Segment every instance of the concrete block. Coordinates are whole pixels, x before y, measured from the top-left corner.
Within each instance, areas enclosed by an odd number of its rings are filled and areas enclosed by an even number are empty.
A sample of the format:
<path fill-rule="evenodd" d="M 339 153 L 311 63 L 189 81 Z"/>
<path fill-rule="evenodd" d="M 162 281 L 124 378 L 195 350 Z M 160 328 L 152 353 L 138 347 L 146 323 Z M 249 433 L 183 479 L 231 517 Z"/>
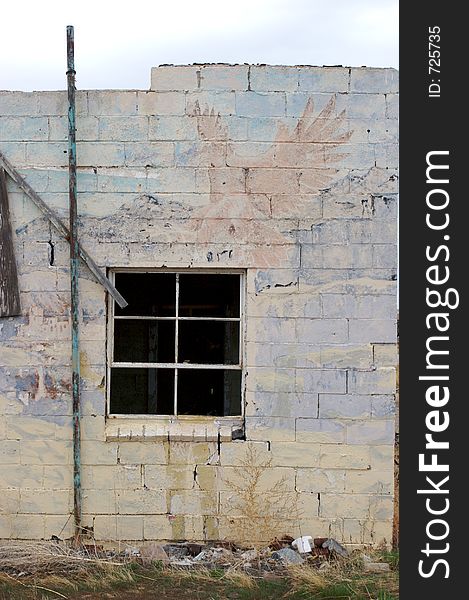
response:
<path fill-rule="evenodd" d="M 2 464 L 0 467 L 0 489 L 15 488 L 38 488 L 42 487 L 43 479 L 43 469 L 42 465 L 16 465 L 13 469 L 11 465 L 6 465 Z"/>
<path fill-rule="evenodd" d="M 7 465 L 7 464 L 12 465 L 20 463 L 20 442 L 16 440 L 5 440 L 0 442 L 0 463 Z"/>
<path fill-rule="evenodd" d="M 320 347 L 320 365 L 324 368 L 354 369 L 368 369 L 372 368 L 373 364 L 372 348 L 371 344 L 364 343 L 362 344 L 325 345 Z"/>
<path fill-rule="evenodd" d="M 286 98 L 284 92 L 259 93 L 250 91 L 244 92 L 236 92 L 236 115 L 244 117 L 265 117 L 286 116 Z"/>
<path fill-rule="evenodd" d="M 124 143 L 102 142 L 104 143 L 86 142 L 77 142 L 77 159 L 78 165 L 82 167 L 86 166 L 97 167 L 102 166 L 106 167 L 117 166 L 123 166 L 125 158 L 124 147 Z"/>
<path fill-rule="evenodd" d="M 395 319 L 350 319 L 349 324 L 349 338 L 351 343 L 396 343 L 397 327 Z"/>
<path fill-rule="evenodd" d="M 44 489 L 71 489 L 73 486 L 73 470 L 70 465 L 45 465 L 43 468 L 43 485 Z"/>
<path fill-rule="evenodd" d="M 371 410 L 372 396 L 362 396 L 346 394 L 319 394 L 319 418 L 363 419 L 371 416 Z"/>
<path fill-rule="evenodd" d="M 389 119 L 398 119 L 399 113 L 399 94 L 386 94 L 386 117 Z"/>
<path fill-rule="evenodd" d="M 352 68 L 350 71 L 350 91 L 353 93 L 380 93 L 384 94 L 393 93 L 397 93 L 399 89 L 398 71 L 390 68 L 368 68 Z"/>
<path fill-rule="evenodd" d="M 373 344 L 373 362 L 379 367 L 394 367 L 398 364 L 397 345 L 393 343 L 387 343 L 383 344 Z"/>
<path fill-rule="evenodd" d="M 319 466 L 320 452 L 320 447 L 318 444 L 291 442 L 274 441 L 271 445 L 272 467 L 280 466 L 285 467 L 301 467 L 309 469 Z"/>
<path fill-rule="evenodd" d="M 350 77 L 348 68 L 340 67 L 301 67 L 299 70 L 299 91 L 321 93 L 325 92 L 338 93 L 344 93 L 348 91 Z"/>
<path fill-rule="evenodd" d="M 184 115 L 185 111 L 185 94 L 182 92 L 147 92 L 137 91 L 138 114 L 143 115 L 157 116 L 162 115 Z"/>
<path fill-rule="evenodd" d="M 174 151 L 175 153 L 175 163 L 176 167 L 224 167 L 226 164 L 226 144 L 214 142 L 176 142 Z"/>
<path fill-rule="evenodd" d="M 117 450 L 117 444 L 99 441 L 82 441 L 81 446 L 81 454 L 82 458 L 81 461 L 83 465 L 116 465 L 118 461 L 117 460 L 118 455 Z"/>
<path fill-rule="evenodd" d="M 255 494 L 266 493 L 271 493 L 274 495 L 280 491 L 286 492 L 295 490 L 295 482 L 296 472 L 294 468 L 280 467 L 271 468 L 269 464 L 264 462 L 260 459 L 254 458 L 252 463 L 234 467 L 217 468 L 218 474 L 218 489 L 222 491 L 234 492 L 243 495 L 247 492 Z M 213 467 L 205 467 L 205 469 L 209 469 Z"/>
<path fill-rule="evenodd" d="M 198 169 L 196 173 L 197 181 L 197 186 L 200 191 L 206 191 L 212 194 L 244 194 L 246 191 L 246 176 L 245 169 L 239 168 L 223 168 L 221 167 L 215 168 L 210 167 L 206 170 Z M 242 202 L 244 198 L 239 198 L 237 202 Z"/>
<path fill-rule="evenodd" d="M 356 296 L 349 294 L 330 294 L 326 293 L 321 295 L 322 307 L 322 315 L 327 318 L 371 319 L 391 319 L 396 317 L 397 309 L 395 298 L 389 295 L 365 296 Z"/>
<path fill-rule="evenodd" d="M 174 526 L 173 528 L 174 520 L 168 515 L 153 515 L 145 517 L 144 521 L 144 540 L 186 539 L 185 536 L 175 538 L 173 535 Z M 195 539 L 191 537 L 190 539 Z"/>
<path fill-rule="evenodd" d="M 119 515 L 115 517 L 117 534 L 117 540 L 143 540 L 143 533 L 144 517 L 140 516 Z"/>
<path fill-rule="evenodd" d="M 256 441 L 234 441 L 230 442 L 222 443 L 220 447 L 220 465 L 224 466 L 240 466 L 250 460 L 252 455 L 255 457 L 258 462 L 269 462 L 272 457 L 270 453 L 268 442 Z"/>
<path fill-rule="evenodd" d="M 148 137 L 148 130 L 149 124 L 148 117 L 144 116 L 104 116 L 98 118 L 98 130 L 99 140 L 106 141 L 145 141 Z"/>
<path fill-rule="evenodd" d="M 148 138 L 153 141 L 195 140 L 198 137 L 197 122 L 195 118 L 184 116 L 150 116 L 149 121 Z"/>
<path fill-rule="evenodd" d="M 54 423 L 49 422 L 39 419 L 22 415 L 20 416 L 15 416 L 7 417 L 7 439 L 16 440 L 35 440 L 39 441 L 48 439 L 53 440 L 55 437 L 56 427 Z M 35 378 L 35 370 L 31 375 Z"/>
<path fill-rule="evenodd" d="M 314 492 L 315 494 L 328 492 L 333 493 L 340 493 L 345 491 L 346 471 L 339 469 L 328 470 L 322 469 L 307 469 L 299 468 L 297 472 L 296 489 L 300 491 Z"/>
<path fill-rule="evenodd" d="M 26 160 L 29 166 L 60 166 L 62 167 L 68 165 L 68 151 L 65 143 L 34 142 L 26 144 Z"/>
<path fill-rule="evenodd" d="M 68 100 L 66 91 L 39 91 L 34 93 L 37 100 L 37 113 L 50 116 L 54 115 L 63 116 L 67 116 L 68 112 Z M 84 91 L 78 91 L 76 94 L 76 112 L 77 116 L 87 115 L 88 110 L 88 92 Z"/>
<path fill-rule="evenodd" d="M 246 437 L 249 441 L 295 441 L 294 418 L 260 416 L 262 417 L 245 417 Z"/>
<path fill-rule="evenodd" d="M 88 116 L 84 115 L 77 119 L 76 128 L 76 137 L 77 141 L 99 141 L 98 126 L 98 116 Z M 66 141 L 68 138 L 68 116 L 51 116 L 48 118 L 49 124 L 49 141 Z"/>
<path fill-rule="evenodd" d="M 29 514 L 46 514 L 50 515 L 55 514 L 69 514 L 73 509 L 72 494 L 72 490 L 54 490 L 32 489 L 30 490 L 24 489 L 20 491 L 19 512 Z"/>
<path fill-rule="evenodd" d="M 119 492 L 116 490 L 104 490 L 102 489 L 96 490 L 84 488 L 82 498 L 82 509 L 84 514 L 103 515 L 114 515 L 118 512 L 117 508 L 118 504 L 117 504 Z M 126 490 L 125 493 L 132 493 L 132 490 Z"/>
<path fill-rule="evenodd" d="M 390 445 L 378 445 L 369 447 L 370 459 L 370 464 L 371 468 L 377 471 L 381 471 L 390 468 L 390 465 L 394 465 L 394 446 Z"/>
<path fill-rule="evenodd" d="M 363 471 L 347 471 L 345 475 L 345 492 L 355 494 L 367 494 L 390 495 L 393 491 L 393 484 L 394 474 L 392 466 L 391 462 L 387 471 L 377 471 L 373 470 Z"/>
<path fill-rule="evenodd" d="M 29 440 L 20 442 L 20 455 L 21 463 L 25 465 L 72 465 L 72 450 L 71 443 L 66 441 L 50 440 Z"/>
<path fill-rule="evenodd" d="M 196 190 L 195 168 L 179 168 L 155 168 L 147 170 L 148 176 L 147 185 L 150 194 L 159 192 L 194 193 Z"/>
<path fill-rule="evenodd" d="M 167 443 L 161 442 L 140 442 L 132 440 L 127 442 L 125 441 L 119 444 L 117 452 L 120 464 L 125 464 L 129 465 L 134 464 L 153 464 L 164 465 L 168 463 L 168 457 L 169 447 Z"/>
<path fill-rule="evenodd" d="M 36 93 L 32 92 L 22 92 L 0 91 L 0 114 L 3 116 L 29 116 L 37 114 L 38 101 Z"/>
<path fill-rule="evenodd" d="M 351 138 L 351 143 L 369 143 L 373 144 L 390 143 L 398 144 L 399 126 L 397 119 L 386 118 L 388 119 L 351 119 L 347 121 L 349 130 L 353 131 Z"/>
<path fill-rule="evenodd" d="M 399 149 L 397 144 L 377 144 L 373 145 L 374 147 L 375 159 L 375 163 L 378 168 L 391 169 L 397 169 L 399 165 Z"/>
<path fill-rule="evenodd" d="M 170 505 L 169 512 L 173 515 L 215 515 L 218 511 L 218 494 L 197 490 L 183 491 L 172 492 L 170 496 Z"/>
<path fill-rule="evenodd" d="M 137 92 L 133 91 L 101 90 L 88 91 L 88 109 L 89 115 L 101 117 L 111 115 L 135 115 L 139 112 L 139 108 L 137 96 Z"/>
<path fill-rule="evenodd" d="M 0 118 L 0 141 L 47 141 L 48 137 L 48 121 L 46 117 L 1 117 Z"/>
<path fill-rule="evenodd" d="M 226 165 L 230 167 L 241 167 L 245 168 L 254 167 L 273 167 L 275 162 L 274 157 L 274 152 L 272 144 L 261 142 L 248 142 L 232 142 L 227 144 Z M 254 189 L 248 188 L 254 194 Z M 269 173 L 272 173 L 272 168 Z"/>
<path fill-rule="evenodd" d="M 294 92 L 290 93 L 286 93 L 286 117 L 304 117 L 306 107 L 308 102 L 312 103 L 313 113 L 316 116 L 320 114 L 323 109 L 327 106 L 331 99 L 336 97 L 328 93 L 316 93 Z M 338 114 L 336 108 L 334 108 L 333 114 Z"/>
<path fill-rule="evenodd" d="M 386 396 L 372 396 L 371 416 L 378 419 L 383 418 L 395 419 L 396 415 L 396 403 L 395 396 L 391 395 Z"/>
<path fill-rule="evenodd" d="M 63 539 L 69 539 L 73 537 L 74 533 L 74 525 L 73 521 L 70 517 L 70 514 L 63 514 L 61 515 L 45 515 L 45 539 L 50 539 L 54 535 Z"/>
<path fill-rule="evenodd" d="M 173 143 L 169 142 L 146 142 L 148 143 L 125 142 L 125 165 L 132 167 L 172 167 L 175 163 L 175 147 Z"/>
<path fill-rule="evenodd" d="M 297 128 L 298 120 L 294 117 L 246 117 L 238 120 L 244 121 L 247 127 L 247 138 L 251 141 L 268 142 L 272 143 L 277 142 L 286 142 L 299 141 L 299 136 Z"/>
<path fill-rule="evenodd" d="M 320 451 L 319 464 L 321 468 L 328 469 L 342 469 L 351 470 L 356 469 L 361 470 L 365 470 L 369 469 L 371 460 L 370 455 L 370 447 L 365 445 L 352 445 L 338 444 L 334 445 L 330 444 L 325 444 L 320 446 Z"/>
<path fill-rule="evenodd" d="M 295 371 L 291 369 L 254 368 L 250 368 L 248 373 L 246 375 L 246 388 L 248 391 L 285 392 L 296 392 L 295 375 Z"/>
<path fill-rule="evenodd" d="M 10 515 L 10 539 L 27 540 L 40 540 L 45 538 L 45 518 L 43 515 L 29 514 L 27 515 L 23 514 Z"/>
<path fill-rule="evenodd" d="M 145 486 L 150 489 L 188 490 L 193 489 L 195 485 L 194 478 L 194 466 L 188 465 L 177 465 L 163 466 L 150 464 L 144 466 L 144 478 Z"/>
<path fill-rule="evenodd" d="M 382 497 L 378 496 L 374 496 L 370 498 L 370 519 L 378 521 L 392 521 L 394 512 L 394 507 L 393 498 L 386 496 Z"/>
<path fill-rule="evenodd" d="M 195 442 L 189 444 L 185 442 L 171 442 L 168 447 L 169 459 L 169 464 L 173 465 L 185 465 L 214 464 L 218 462 L 219 458 L 217 444 L 214 442 Z"/>
<path fill-rule="evenodd" d="M 0 519 L 2 519 L 4 515 L 9 515 L 14 514 L 19 512 L 20 493 L 20 489 L 5 489 L 1 490 L 2 502 L 0 509 Z"/>
<path fill-rule="evenodd" d="M 317 444 L 340 444 L 345 443 L 345 424 L 339 421 L 330 419 L 320 419 L 298 418 L 296 421 L 296 441 Z"/>
<path fill-rule="evenodd" d="M 396 387 L 396 374 L 394 368 L 380 368 L 373 371 L 357 371 L 353 370 L 349 371 L 348 380 L 348 392 L 360 394 L 394 394 Z"/>
<path fill-rule="evenodd" d="M 249 193 L 260 194 L 271 193 L 293 195 L 299 193 L 299 178 L 298 174 L 295 170 L 287 169 L 261 168 L 250 168 L 246 180 L 247 190 Z M 255 148 L 251 148 L 252 155 L 247 155 L 243 153 L 242 157 L 246 160 L 249 166 L 257 166 L 253 163 L 270 162 L 268 155 L 264 155 L 260 152 L 256 161 L 256 155 Z M 227 160 L 230 163 L 241 162 L 241 155 L 236 153 L 237 158 L 233 156 Z M 248 148 L 245 146 L 241 148 L 242 152 L 248 151 Z M 231 144 L 229 150 L 234 151 L 235 150 Z"/>
<path fill-rule="evenodd" d="M 129 514 L 142 514 L 146 515 L 157 514 L 163 514 L 167 513 L 166 490 L 151 490 L 144 488 L 143 489 L 119 491 L 117 494 L 117 512 L 122 515 Z"/>
<path fill-rule="evenodd" d="M 322 202 L 319 196 L 306 194 L 296 195 L 294 205 L 289 200 L 289 196 L 286 194 L 282 195 L 273 195 L 270 199 L 271 210 L 273 218 L 295 218 L 302 219 L 306 218 L 311 219 L 319 219 L 322 215 Z M 302 179 L 303 173 L 301 173 L 298 178 L 300 190 L 302 186 Z M 310 236 L 311 231 L 309 228 L 305 233 Z M 296 184 L 293 188 L 296 190 Z M 301 229 L 298 233 L 300 235 Z"/>
<path fill-rule="evenodd" d="M 255 317 L 251 317 L 247 322 L 246 340 L 254 342 L 281 343 L 295 342 L 296 336 L 296 320 L 293 318 L 290 319 L 286 318 L 282 319 Z"/>
<path fill-rule="evenodd" d="M 351 93 L 349 94 L 338 94 L 336 97 L 336 109 L 339 114 L 344 109 L 347 117 L 351 119 L 360 119 L 364 118 L 371 119 L 382 119 L 386 118 L 386 97 L 384 93 L 364 94 Z"/>
<path fill-rule="evenodd" d="M 298 369 L 296 372 L 296 391 L 300 393 L 307 392 L 312 393 L 337 394 L 346 393 L 346 371 L 333 369 Z"/>
<path fill-rule="evenodd" d="M 376 445 L 394 444 L 394 423 L 390 420 L 376 420 L 374 421 L 351 422 L 347 424 L 346 433 L 347 444 L 358 444 L 362 445 L 366 444 L 371 446 Z"/>
<path fill-rule="evenodd" d="M 201 67 L 197 65 L 185 66 L 163 65 L 164 66 L 154 67 L 151 70 L 151 84 L 150 89 L 153 91 L 178 91 L 193 90 L 197 89 L 200 76 Z"/>
<path fill-rule="evenodd" d="M 372 266 L 372 254 L 369 247 L 365 244 L 350 244 L 344 247 L 336 245 L 302 245 L 302 264 L 307 268 L 341 269 L 346 268 L 367 268 Z"/>
<path fill-rule="evenodd" d="M 200 88 L 204 90 L 248 90 L 248 73 L 249 67 L 246 65 L 205 65 L 200 70 Z"/>
<path fill-rule="evenodd" d="M 302 343 L 312 343 L 316 344 L 325 343 L 344 343 L 348 341 L 348 325 L 346 319 L 297 319 L 296 325 L 298 341 Z"/>
<path fill-rule="evenodd" d="M 15 165 L 15 168 L 18 168 L 31 166 L 26 159 L 26 143 L 20 142 L 2 142 L 2 152 L 11 163 Z"/>
<path fill-rule="evenodd" d="M 375 199 L 374 208 L 374 214 L 377 220 L 381 220 L 389 222 L 396 222 L 398 214 L 398 194 L 387 194 Z M 397 263 L 397 248 L 389 248 L 390 253 L 390 257 L 394 257 L 394 262 L 389 266 L 395 267 Z M 386 266 L 386 264 L 382 265 L 378 263 L 377 266 Z"/>
<path fill-rule="evenodd" d="M 309 318 L 321 317 L 321 312 L 320 297 L 311 293 L 300 294 L 294 286 L 291 285 L 286 288 L 286 293 L 282 295 L 274 294 L 269 295 L 266 293 L 261 295 L 249 294 L 247 305 L 247 316 L 250 317 L 285 318 L 295 314 L 300 317 Z M 273 286 L 277 285 L 279 289 L 283 284 L 275 284 L 274 282 Z"/>
<path fill-rule="evenodd" d="M 298 91 L 300 69 L 296 67 L 284 66 L 251 65 L 249 74 L 250 90 L 255 92 L 290 91 L 288 92 Z M 247 87 L 243 89 L 248 89 Z"/>
<path fill-rule="evenodd" d="M 321 517 L 330 518 L 340 515 L 345 518 L 354 518 L 363 519 L 368 517 L 369 513 L 369 496 L 365 495 L 351 494 L 341 494 L 325 493 L 321 495 L 319 514 Z"/>
<path fill-rule="evenodd" d="M 205 131 L 209 130 L 213 132 L 213 127 L 218 126 L 218 134 L 223 133 L 226 140 L 226 130 L 222 122 L 216 120 L 218 115 L 236 115 L 236 107 L 235 92 L 228 91 L 218 92 L 196 91 L 198 92 L 187 92 L 185 98 L 185 114 L 192 117 L 198 117 L 198 128 L 199 134 L 202 138 Z"/>
<path fill-rule="evenodd" d="M 296 417 L 317 417 L 318 405 L 318 395 L 314 393 L 300 393 L 300 394 L 284 392 L 247 392 L 245 400 L 246 404 L 245 412 L 246 416 L 266 416 L 291 418 Z"/>

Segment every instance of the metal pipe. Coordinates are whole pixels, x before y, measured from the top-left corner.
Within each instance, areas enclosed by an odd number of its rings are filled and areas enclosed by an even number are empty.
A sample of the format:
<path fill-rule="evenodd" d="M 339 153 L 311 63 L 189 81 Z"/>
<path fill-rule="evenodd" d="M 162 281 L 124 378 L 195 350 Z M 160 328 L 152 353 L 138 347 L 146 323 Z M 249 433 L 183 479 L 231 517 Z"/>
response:
<path fill-rule="evenodd" d="M 72 390 L 73 412 L 73 454 L 74 502 L 74 521 L 75 527 L 74 540 L 77 545 L 81 543 L 81 447 L 80 424 L 80 364 L 79 341 L 79 291 L 78 287 L 79 267 L 79 251 L 77 221 L 77 193 L 76 170 L 76 126 L 75 93 L 74 44 L 74 26 L 67 26 L 67 73 L 68 95 L 68 143 L 69 165 L 69 209 L 70 253 L 71 301 L 71 331 L 72 353 Z"/>

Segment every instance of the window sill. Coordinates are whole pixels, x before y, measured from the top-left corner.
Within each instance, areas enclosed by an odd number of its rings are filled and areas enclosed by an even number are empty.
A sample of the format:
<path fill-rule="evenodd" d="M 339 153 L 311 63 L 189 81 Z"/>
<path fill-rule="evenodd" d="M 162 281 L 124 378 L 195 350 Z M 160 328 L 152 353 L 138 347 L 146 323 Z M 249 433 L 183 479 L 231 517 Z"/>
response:
<path fill-rule="evenodd" d="M 217 441 L 230 441 L 234 439 L 241 439 L 244 435 L 244 417 L 208 417 L 192 416 L 170 417 L 159 417 L 144 415 L 113 415 L 106 418 L 106 441 Z"/>

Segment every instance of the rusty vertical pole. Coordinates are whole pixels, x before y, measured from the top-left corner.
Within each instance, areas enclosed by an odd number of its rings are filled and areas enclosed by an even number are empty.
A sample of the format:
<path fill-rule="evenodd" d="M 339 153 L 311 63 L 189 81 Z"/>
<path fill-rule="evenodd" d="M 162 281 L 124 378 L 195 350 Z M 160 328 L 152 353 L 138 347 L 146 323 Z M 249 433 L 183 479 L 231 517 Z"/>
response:
<path fill-rule="evenodd" d="M 77 224 L 77 193 L 76 170 L 76 127 L 74 49 L 74 26 L 67 26 L 67 73 L 68 95 L 68 143 L 69 165 L 69 195 L 70 265 L 71 287 L 71 330 L 72 352 L 72 389 L 73 411 L 73 436 L 74 516 L 75 530 L 74 539 L 77 546 L 81 540 L 81 450 L 80 427 L 80 369 L 78 320 L 79 310 L 78 280 L 79 272 L 79 252 Z"/>

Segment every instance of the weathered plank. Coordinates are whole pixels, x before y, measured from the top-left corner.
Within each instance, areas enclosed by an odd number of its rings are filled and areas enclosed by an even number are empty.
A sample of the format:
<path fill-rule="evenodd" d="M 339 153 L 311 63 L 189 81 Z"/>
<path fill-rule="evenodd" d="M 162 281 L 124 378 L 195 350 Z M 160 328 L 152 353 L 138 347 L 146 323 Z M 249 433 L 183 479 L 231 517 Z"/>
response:
<path fill-rule="evenodd" d="M 0 151 L 0 165 L 26 195 L 30 198 L 49 220 L 66 240 L 70 242 L 70 233 L 68 228 L 62 221 L 49 207 L 6 158 Z M 100 270 L 98 266 L 87 252 L 79 244 L 79 254 L 82 259 L 96 278 L 111 295 L 121 308 L 125 308 L 128 304 L 110 281 Z"/>
<path fill-rule="evenodd" d="M 20 299 L 16 262 L 15 258 L 10 220 L 9 207 L 6 182 L 6 176 L 4 170 L 0 167 L 0 317 L 4 317 L 15 316 L 21 314 Z"/>

